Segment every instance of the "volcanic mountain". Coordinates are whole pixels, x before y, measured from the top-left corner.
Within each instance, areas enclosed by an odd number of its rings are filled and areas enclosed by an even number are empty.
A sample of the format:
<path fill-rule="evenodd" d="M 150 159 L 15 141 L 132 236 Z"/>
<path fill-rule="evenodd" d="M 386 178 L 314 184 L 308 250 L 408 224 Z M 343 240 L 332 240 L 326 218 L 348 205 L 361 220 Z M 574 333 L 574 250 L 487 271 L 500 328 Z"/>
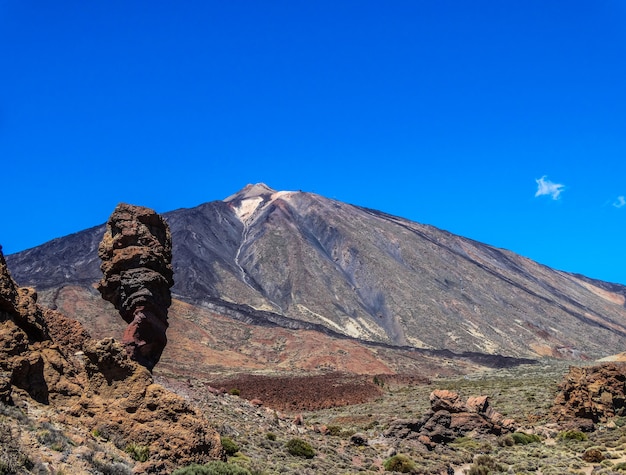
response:
<path fill-rule="evenodd" d="M 186 331 L 196 345 L 193 350 L 201 360 L 207 352 L 226 351 L 260 368 L 273 359 L 280 365 L 281 343 L 309 332 L 351 345 L 369 341 L 372 354 L 395 347 L 506 355 L 516 357 L 598 358 L 626 349 L 626 287 L 555 270 L 518 255 L 429 226 L 377 211 L 332 200 L 312 193 L 275 191 L 262 184 L 250 185 L 226 199 L 163 214 L 172 231 L 175 302 L 171 310 L 172 330 Z M 104 224 L 7 257 L 7 261 L 18 284 L 36 287 L 42 301 L 85 323 L 93 335 L 114 324 L 92 286 L 101 278 L 97 248 L 104 232 Z M 236 338 L 258 338 L 258 352 L 242 349 Z M 230 347 L 214 335 L 217 327 L 228 333 Z M 313 351 L 318 346 L 293 346 L 292 351 Z M 335 347 L 334 365 L 343 351 Z"/>

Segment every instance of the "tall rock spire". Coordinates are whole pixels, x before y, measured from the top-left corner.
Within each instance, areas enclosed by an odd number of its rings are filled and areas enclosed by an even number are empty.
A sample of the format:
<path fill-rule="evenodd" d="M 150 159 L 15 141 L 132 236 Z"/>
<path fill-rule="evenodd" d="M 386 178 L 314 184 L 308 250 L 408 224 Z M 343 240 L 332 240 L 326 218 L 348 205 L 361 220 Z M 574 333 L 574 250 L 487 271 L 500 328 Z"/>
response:
<path fill-rule="evenodd" d="M 173 284 L 172 251 L 170 230 L 163 218 L 151 209 L 127 204 L 119 204 L 111 215 L 107 224 L 106 231 L 98 250 L 98 255 L 102 261 L 101 268 L 104 275 L 98 285 L 102 297 L 112 303 L 125 321 L 129 324 L 124 333 L 122 342 L 129 356 L 136 361 L 151 370 L 157 363 L 167 342 L 166 335 L 168 309 L 171 303 L 170 289 Z"/>

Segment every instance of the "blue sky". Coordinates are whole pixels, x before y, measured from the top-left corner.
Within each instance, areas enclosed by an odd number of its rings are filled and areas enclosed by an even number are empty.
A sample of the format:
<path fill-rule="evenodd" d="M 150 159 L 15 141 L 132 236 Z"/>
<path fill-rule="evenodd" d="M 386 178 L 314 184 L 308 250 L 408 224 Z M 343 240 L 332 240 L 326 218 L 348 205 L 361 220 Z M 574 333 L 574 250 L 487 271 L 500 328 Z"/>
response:
<path fill-rule="evenodd" d="M 105 2 L 0 0 L 0 169 L 3 195 L 0 201 L 0 243 L 8 254 L 102 223 L 120 201 L 152 207 L 162 212 L 224 198 L 250 183 L 263 182 L 278 190 L 303 190 L 395 214 L 516 252 L 552 267 L 626 284 L 626 12 L 624 0 L 497 1 L 236 1 L 109 1 Z"/>

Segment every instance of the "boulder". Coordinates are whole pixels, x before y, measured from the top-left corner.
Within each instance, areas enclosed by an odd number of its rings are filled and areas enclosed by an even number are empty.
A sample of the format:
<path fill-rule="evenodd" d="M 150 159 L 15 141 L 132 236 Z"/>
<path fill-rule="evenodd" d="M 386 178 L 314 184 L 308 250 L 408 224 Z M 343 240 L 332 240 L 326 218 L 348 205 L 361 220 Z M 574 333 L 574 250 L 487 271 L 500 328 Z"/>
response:
<path fill-rule="evenodd" d="M 504 418 L 490 406 L 488 396 L 474 396 L 464 402 L 458 393 L 446 390 L 434 390 L 430 396 L 431 409 L 419 420 L 398 420 L 393 423 L 384 435 L 391 438 L 417 440 L 431 450 L 438 444 L 447 443 L 459 437 L 472 434 L 487 434 L 498 435 L 514 431 L 515 427 L 514 421 Z"/>
<path fill-rule="evenodd" d="M 563 425 L 574 426 L 587 430 L 596 423 L 604 422 L 613 417 L 626 415 L 626 365 L 618 363 L 607 363 L 598 366 L 582 367 L 571 367 L 558 387 L 558 392 L 552 408 L 552 414 L 555 420 Z"/>

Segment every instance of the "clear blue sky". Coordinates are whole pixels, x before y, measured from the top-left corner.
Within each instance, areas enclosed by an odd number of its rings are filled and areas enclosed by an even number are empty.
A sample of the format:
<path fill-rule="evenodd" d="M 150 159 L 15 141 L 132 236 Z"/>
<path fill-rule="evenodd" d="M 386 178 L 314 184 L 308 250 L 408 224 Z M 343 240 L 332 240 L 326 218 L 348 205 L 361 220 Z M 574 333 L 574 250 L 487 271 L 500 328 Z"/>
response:
<path fill-rule="evenodd" d="M 121 200 L 165 211 L 225 198 L 249 183 L 263 182 L 278 190 L 303 190 L 391 213 L 511 250 L 556 268 L 626 285 L 626 4 L 623 0 L 355 1 L 63 1 L 0 0 L 0 170 L 2 182 L 0 205 L 0 243 L 8 254 L 102 223 Z"/>

